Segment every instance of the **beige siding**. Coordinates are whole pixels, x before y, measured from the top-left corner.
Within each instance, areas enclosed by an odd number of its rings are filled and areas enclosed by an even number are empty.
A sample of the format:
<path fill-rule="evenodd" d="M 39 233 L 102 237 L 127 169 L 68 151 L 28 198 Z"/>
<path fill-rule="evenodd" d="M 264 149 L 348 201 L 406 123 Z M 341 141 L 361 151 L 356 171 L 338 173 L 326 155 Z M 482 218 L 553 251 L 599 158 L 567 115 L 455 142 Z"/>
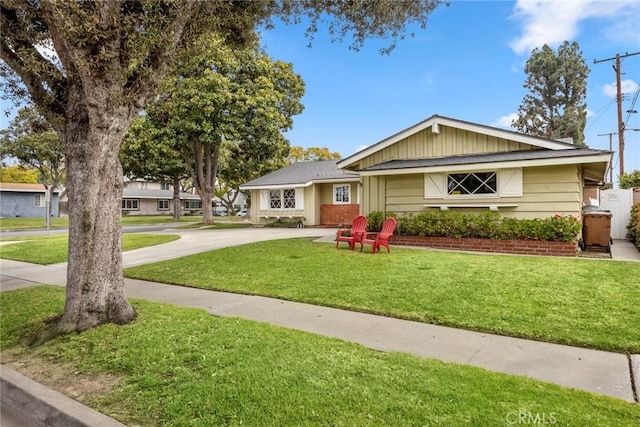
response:
<path fill-rule="evenodd" d="M 431 128 L 427 128 L 365 158 L 360 162 L 359 167 L 363 168 L 391 160 L 426 158 L 488 153 L 527 150 L 531 150 L 532 146 L 514 141 L 440 125 L 440 134 L 434 134 Z"/>
<path fill-rule="evenodd" d="M 446 205 L 459 212 L 486 212 L 489 208 L 455 208 L 456 205 L 481 204 L 485 205 L 496 204 L 516 204 L 516 207 L 501 208 L 500 213 L 505 216 L 521 218 L 541 218 L 548 217 L 558 214 L 568 214 L 577 216 L 581 215 L 581 191 L 579 171 L 579 167 L 575 165 L 525 168 L 523 172 L 523 195 L 519 197 L 471 198 L 455 199 L 451 198 L 429 199 L 424 198 L 424 174 L 398 175 L 386 176 L 385 187 L 384 205 L 371 201 L 363 207 L 365 215 L 374 210 L 388 211 L 400 214 L 407 213 L 416 213 L 431 209 L 424 205 Z M 378 188 L 367 193 L 380 194 L 380 189 Z M 370 177 L 369 180 L 375 187 L 376 177 Z"/>
<path fill-rule="evenodd" d="M 304 210 L 260 210 L 260 190 L 251 190 L 251 198 L 252 198 L 250 211 L 251 221 L 254 224 L 264 224 L 273 221 L 278 217 L 285 218 L 305 218 L 305 226 L 313 226 L 320 225 L 320 215 L 321 205 L 326 204 L 333 204 L 333 183 L 325 183 L 321 184 L 315 184 L 304 188 Z M 358 199 L 359 185 L 357 182 L 350 182 L 352 202 L 356 203 Z"/>

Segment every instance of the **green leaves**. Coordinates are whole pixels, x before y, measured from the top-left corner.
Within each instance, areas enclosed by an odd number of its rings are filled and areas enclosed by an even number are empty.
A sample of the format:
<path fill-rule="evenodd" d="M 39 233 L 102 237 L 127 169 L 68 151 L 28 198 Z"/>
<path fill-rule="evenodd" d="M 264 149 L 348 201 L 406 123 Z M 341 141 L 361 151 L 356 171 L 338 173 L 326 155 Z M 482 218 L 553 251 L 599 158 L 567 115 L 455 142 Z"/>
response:
<path fill-rule="evenodd" d="M 590 71 L 576 42 L 570 43 L 566 40 L 558 49 L 557 56 L 548 45 L 533 50 L 530 58 L 526 64 L 527 79 L 523 87 L 530 91 L 524 98 L 518 110 L 518 118 L 511 124 L 518 130 L 528 134 L 555 139 L 571 137 L 575 145 L 584 145 L 584 130 L 586 123 L 586 79 Z"/>

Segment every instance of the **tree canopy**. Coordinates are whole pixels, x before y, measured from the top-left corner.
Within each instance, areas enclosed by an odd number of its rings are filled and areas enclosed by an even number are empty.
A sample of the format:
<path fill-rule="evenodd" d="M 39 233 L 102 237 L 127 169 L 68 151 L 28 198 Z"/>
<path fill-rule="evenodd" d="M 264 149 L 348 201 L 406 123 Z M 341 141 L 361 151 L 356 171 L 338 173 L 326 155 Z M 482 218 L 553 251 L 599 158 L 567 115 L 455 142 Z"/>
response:
<path fill-rule="evenodd" d="M 303 107 L 300 100 L 304 92 L 304 84 L 300 76 L 294 73 L 291 64 L 273 60 L 255 46 L 244 49 L 228 49 L 216 38 L 203 38 L 162 84 L 159 96 L 146 107 L 146 115 L 138 119 L 146 122 L 150 135 L 156 141 L 172 149 L 174 158 L 179 157 L 190 173 L 193 184 L 202 201 L 203 223 L 213 222 L 211 204 L 223 150 L 227 153 L 224 172 L 225 184 L 233 186 L 237 192 L 236 182 L 245 179 L 240 172 L 247 173 L 245 159 L 252 158 L 254 170 L 260 170 L 254 162 L 259 159 L 266 160 L 287 148 L 288 144 L 281 133 L 291 128 L 293 123 L 292 116 L 302 112 Z"/>
<path fill-rule="evenodd" d="M 640 170 L 634 170 L 619 176 L 619 187 L 623 189 L 636 188 L 640 188 Z"/>
<path fill-rule="evenodd" d="M 37 184 L 38 182 L 39 174 L 37 170 L 30 168 L 25 168 L 24 166 L 17 164 L 6 166 L 2 165 L 0 168 L 0 182 L 9 183 L 24 183 Z"/>
<path fill-rule="evenodd" d="M 326 147 L 310 147 L 306 148 L 299 146 L 295 146 L 290 149 L 289 159 L 290 163 L 327 160 L 339 159 L 343 158 L 339 152 L 332 152 Z"/>
<path fill-rule="evenodd" d="M 546 44 L 541 48 L 534 49 L 525 67 L 527 78 L 523 86 L 530 92 L 523 99 L 518 111 L 518 118 L 512 122 L 512 126 L 523 133 L 554 139 L 571 138 L 576 145 L 585 145 L 584 131 L 586 123 L 587 107 L 585 103 L 587 79 L 590 70 L 583 57 L 577 42 L 570 43 L 566 40 L 558 49 L 557 54 Z"/>
<path fill-rule="evenodd" d="M 269 24 L 272 16 L 294 23 L 304 16 L 309 18 L 309 33 L 316 31 L 320 22 L 326 21 L 330 32 L 337 40 L 352 35 L 351 47 L 358 49 L 368 37 L 392 38 L 389 47 L 404 36 L 407 24 L 426 26 L 428 15 L 443 2 L 439 0 L 323 0 L 305 1 L 283 0 L 270 1 L 120 0 L 105 1 L 3 0 L 0 4 L 0 75 L 3 93 L 15 99 L 29 98 L 58 133 L 64 148 L 67 170 L 67 191 L 69 202 L 69 247 L 65 309 L 50 334 L 84 330 L 108 322 L 123 324 L 135 319 L 136 313 L 126 299 L 122 272 L 121 229 L 120 225 L 123 173 L 118 157 L 120 146 L 131 124 L 166 76 L 171 65 L 204 34 L 215 34 L 228 46 L 244 46 L 255 39 L 257 25 Z"/>

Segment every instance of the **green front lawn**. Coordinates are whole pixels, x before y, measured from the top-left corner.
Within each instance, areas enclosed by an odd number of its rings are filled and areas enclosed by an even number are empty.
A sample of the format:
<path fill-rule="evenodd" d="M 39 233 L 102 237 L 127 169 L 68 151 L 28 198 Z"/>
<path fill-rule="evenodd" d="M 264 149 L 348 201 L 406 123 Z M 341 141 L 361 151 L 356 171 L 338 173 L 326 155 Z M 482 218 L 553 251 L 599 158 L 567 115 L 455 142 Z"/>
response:
<path fill-rule="evenodd" d="M 18 243 L 5 244 L 0 247 L 0 258 L 45 265 L 58 263 L 67 261 L 68 251 L 68 235 L 58 235 L 56 236 L 39 236 L 15 238 L 6 238 L 1 241 L 14 241 Z M 123 251 L 127 251 L 156 245 L 170 242 L 181 238 L 177 235 L 141 234 L 133 233 L 122 235 L 122 247 Z"/>
<path fill-rule="evenodd" d="M 38 380 L 50 385 L 54 372 L 66 372 L 73 390 L 81 390 L 78 400 L 128 425 L 161 426 L 206 426 L 229 425 L 267 426 L 335 425 L 361 426 L 458 425 L 487 426 L 512 425 L 519 419 L 562 425 L 589 426 L 637 426 L 640 421 L 640 405 L 520 377 L 490 372 L 479 368 L 423 359 L 404 354 L 379 352 L 334 339 L 235 318 L 218 318 L 200 310 L 139 301 L 132 302 L 139 315 L 133 323 L 123 326 L 107 325 L 78 334 L 59 337 L 36 348 L 25 348 L 22 342 L 42 327 L 43 320 L 62 311 L 64 304 L 64 290 L 57 287 L 43 286 L 0 293 L 3 326 L 0 330 L 3 363 L 31 367 Z M 90 384 L 99 384 L 98 391 L 91 391 Z"/>
<path fill-rule="evenodd" d="M 128 268 L 124 273 L 128 277 L 222 291 L 262 295 L 443 325 L 552 342 L 620 352 L 640 352 L 640 263 L 561 258 L 486 255 L 393 248 L 391 253 L 370 254 L 350 251 L 343 245 L 339 251 L 331 244 L 314 243 L 307 239 L 291 239 L 238 246 L 159 263 Z"/>
<path fill-rule="evenodd" d="M 4 231 L 13 230 L 46 229 L 45 218 L 0 218 L 0 229 Z M 147 216 L 139 215 L 126 215 L 122 217 L 122 225 L 126 226 L 135 225 L 150 225 L 157 224 L 174 223 L 172 216 L 168 215 L 151 215 Z M 69 222 L 68 217 L 53 217 L 51 220 L 51 229 L 68 228 Z M 202 216 L 181 216 L 179 223 L 201 222 Z"/>

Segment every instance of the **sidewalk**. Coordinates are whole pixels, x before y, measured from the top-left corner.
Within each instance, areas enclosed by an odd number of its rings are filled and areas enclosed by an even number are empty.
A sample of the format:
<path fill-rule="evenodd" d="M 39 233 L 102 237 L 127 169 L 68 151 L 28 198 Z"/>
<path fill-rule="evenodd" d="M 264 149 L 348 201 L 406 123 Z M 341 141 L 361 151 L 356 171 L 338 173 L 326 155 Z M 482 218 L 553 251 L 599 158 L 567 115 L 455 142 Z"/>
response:
<path fill-rule="evenodd" d="M 634 394 L 631 376 L 635 372 L 635 385 L 640 384 L 640 357 L 527 340 L 433 325 L 270 298 L 218 292 L 126 279 L 126 292 L 129 297 L 204 309 L 217 316 L 239 317 L 347 340 L 376 350 L 405 352 L 421 357 L 476 366 L 494 371 L 523 376 L 634 402 Z M 183 239 L 153 248 L 132 251 L 124 253 L 124 265 L 130 266 L 248 242 L 299 236 L 320 236 L 325 241 L 330 241 L 335 231 L 314 229 L 233 231 L 216 231 L 215 242 L 196 232 L 181 232 Z M 65 284 L 66 264 L 42 266 L 5 260 L 1 260 L 2 290 L 9 290 L 41 283 Z"/>

